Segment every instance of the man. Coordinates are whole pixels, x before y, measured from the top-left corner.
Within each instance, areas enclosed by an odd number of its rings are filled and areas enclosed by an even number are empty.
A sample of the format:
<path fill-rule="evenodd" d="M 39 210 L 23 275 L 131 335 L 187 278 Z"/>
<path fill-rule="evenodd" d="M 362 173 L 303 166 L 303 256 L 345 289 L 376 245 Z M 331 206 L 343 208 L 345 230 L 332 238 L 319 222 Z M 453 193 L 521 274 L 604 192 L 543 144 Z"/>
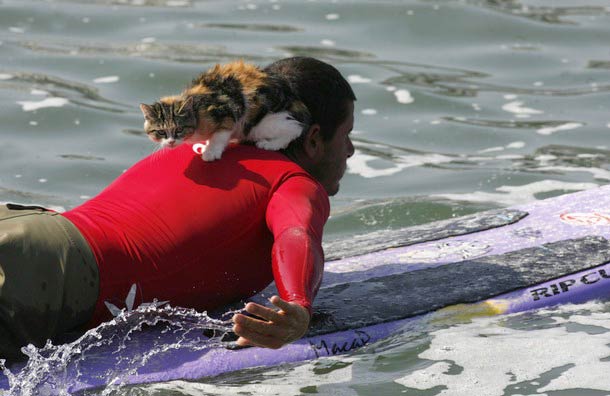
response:
<path fill-rule="evenodd" d="M 339 182 L 345 172 L 347 159 L 353 155 L 354 149 L 349 135 L 353 128 L 354 119 L 353 115 L 355 96 L 348 82 L 344 80 L 337 70 L 314 59 L 308 58 L 289 58 L 272 63 L 265 71 L 283 75 L 289 79 L 292 88 L 304 102 L 312 114 L 314 124 L 301 138 L 289 146 L 283 153 L 299 165 L 322 184 L 327 194 L 332 196 L 339 191 Z M 239 315 L 234 316 L 234 332 L 241 337 L 236 342 L 240 345 L 255 345 L 276 348 L 301 338 L 309 326 L 310 312 L 306 312 L 299 303 L 286 303 L 275 295 L 270 301 L 280 309 L 279 313 L 253 303 L 246 304 L 246 311 L 267 320 L 266 322 Z M 323 262 L 323 254 L 320 244 L 315 247 L 322 255 L 317 257 L 315 266 L 319 273 L 316 287 L 320 285 Z M 276 284 L 282 279 L 276 276 Z"/>
<path fill-rule="evenodd" d="M 349 135 L 353 125 L 353 104 L 355 97 L 349 85 L 334 67 L 312 58 L 289 58 L 271 64 L 266 70 L 284 75 L 311 112 L 313 125 L 282 153 L 261 150 L 252 146 L 236 145 L 229 147 L 219 161 L 205 162 L 187 144 L 151 155 L 130 168 L 96 197 L 63 214 L 13 205 L 0 209 L 0 358 L 18 357 L 18 346 L 30 343 L 41 345 L 47 339 L 76 328 L 90 327 L 110 318 L 115 307 L 124 308 L 127 300 L 140 304 L 157 300 L 202 310 L 215 309 L 255 294 L 275 278 L 280 295 L 270 298 L 277 310 L 249 302 L 245 310 L 259 318 L 238 314 L 233 318 L 239 345 L 253 345 L 276 348 L 300 338 L 308 329 L 312 303 L 320 283 L 323 269 L 322 228 L 329 215 L 328 195 L 336 194 L 349 157 L 354 151 Z"/>

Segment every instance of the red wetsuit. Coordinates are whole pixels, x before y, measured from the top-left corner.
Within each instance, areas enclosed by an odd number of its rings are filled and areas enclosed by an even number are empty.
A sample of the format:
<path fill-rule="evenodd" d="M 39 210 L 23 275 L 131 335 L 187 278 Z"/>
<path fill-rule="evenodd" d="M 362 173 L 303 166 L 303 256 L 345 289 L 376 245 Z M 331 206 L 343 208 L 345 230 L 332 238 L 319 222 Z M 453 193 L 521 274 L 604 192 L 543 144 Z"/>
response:
<path fill-rule="evenodd" d="M 90 245 L 99 266 L 100 292 L 91 326 L 112 317 L 104 301 L 124 309 L 127 295 L 132 285 L 136 285 L 135 307 L 144 302 L 169 301 L 172 305 L 208 310 L 251 296 L 265 287 L 275 278 L 281 298 L 301 304 L 311 311 L 311 304 L 321 280 L 323 268 L 322 231 L 329 214 L 329 200 L 324 188 L 305 171 L 282 154 L 241 145 L 229 146 L 219 161 L 206 162 L 193 152 L 190 144 L 183 144 L 177 148 L 156 153 L 135 164 L 96 197 L 64 214 L 82 233 Z"/>

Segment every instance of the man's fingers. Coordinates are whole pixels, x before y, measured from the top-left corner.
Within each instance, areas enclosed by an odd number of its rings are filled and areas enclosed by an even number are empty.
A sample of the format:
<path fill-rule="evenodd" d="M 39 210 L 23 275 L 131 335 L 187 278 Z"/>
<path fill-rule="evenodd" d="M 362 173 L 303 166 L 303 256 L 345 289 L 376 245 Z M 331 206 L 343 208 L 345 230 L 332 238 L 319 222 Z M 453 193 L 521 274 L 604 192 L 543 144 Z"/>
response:
<path fill-rule="evenodd" d="M 276 336 L 266 334 L 262 334 L 255 330 L 249 327 L 241 325 L 237 319 L 236 323 L 233 327 L 233 331 L 240 336 L 236 343 L 241 346 L 257 346 L 271 348 L 275 349 L 281 347 L 284 343 L 284 341 Z"/>
<path fill-rule="evenodd" d="M 239 346 L 245 347 L 246 346 L 257 346 L 249 341 L 249 340 L 243 337 L 239 337 L 236 341 L 236 344 Z"/>
<path fill-rule="evenodd" d="M 281 322 L 282 318 L 275 310 L 253 303 L 248 303 L 246 306 L 246 311 L 263 319 L 274 322 Z"/>
<path fill-rule="evenodd" d="M 273 337 L 269 337 L 255 334 L 247 338 L 241 337 L 235 342 L 239 346 L 251 346 L 269 348 L 274 349 L 278 349 L 284 344 Z"/>
<path fill-rule="evenodd" d="M 291 303 L 286 301 L 282 299 L 278 296 L 273 296 L 268 300 L 283 311 L 287 315 L 279 315 L 284 317 L 288 316 L 294 319 L 305 320 L 304 318 L 307 317 L 307 325 L 308 327 L 310 317 L 309 313 L 307 309 L 295 303 Z"/>
<path fill-rule="evenodd" d="M 246 331 L 251 332 L 255 332 L 260 334 L 267 335 L 275 337 L 281 336 L 282 331 L 272 324 L 272 323 L 259 320 L 245 316 L 246 315 L 237 314 L 234 318 L 234 322 L 237 326 L 236 334 L 249 338 L 251 338 L 242 333 Z"/>
<path fill-rule="evenodd" d="M 282 310 L 286 312 L 290 312 L 294 311 L 294 307 L 290 305 L 291 304 L 282 299 L 278 296 L 274 295 L 269 300 L 270 302 Z"/>

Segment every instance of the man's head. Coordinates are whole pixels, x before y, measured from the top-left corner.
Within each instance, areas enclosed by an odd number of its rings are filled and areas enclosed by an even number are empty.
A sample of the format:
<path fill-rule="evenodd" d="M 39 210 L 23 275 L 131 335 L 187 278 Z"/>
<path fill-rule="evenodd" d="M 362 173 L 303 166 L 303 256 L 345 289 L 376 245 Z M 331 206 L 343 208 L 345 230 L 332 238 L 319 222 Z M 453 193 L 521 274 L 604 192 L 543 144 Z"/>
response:
<path fill-rule="evenodd" d="M 265 72 L 282 76 L 288 81 L 292 90 L 305 104 L 311 113 L 312 123 L 311 127 L 285 149 L 284 153 L 315 177 L 325 188 L 329 195 L 335 195 L 339 188 L 339 182 L 346 168 L 346 160 L 353 155 L 354 149 L 348 135 L 353 127 L 353 103 L 356 99 L 353 90 L 337 69 L 328 64 L 313 58 L 303 57 L 294 57 L 276 61 L 265 68 Z"/>

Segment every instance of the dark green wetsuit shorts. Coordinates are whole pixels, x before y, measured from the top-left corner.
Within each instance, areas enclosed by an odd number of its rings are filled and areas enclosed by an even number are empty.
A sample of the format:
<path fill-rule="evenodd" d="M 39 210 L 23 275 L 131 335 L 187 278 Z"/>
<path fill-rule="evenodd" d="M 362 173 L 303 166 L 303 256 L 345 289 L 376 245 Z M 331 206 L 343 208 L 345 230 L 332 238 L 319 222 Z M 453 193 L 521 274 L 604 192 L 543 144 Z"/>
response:
<path fill-rule="evenodd" d="M 20 348 L 30 343 L 42 347 L 48 339 L 53 339 L 64 332 L 77 329 L 91 318 L 98 295 L 98 269 L 93 255 L 87 243 L 75 226 L 58 213 L 37 207 L 29 207 L 12 204 L 0 204 L 0 357 L 12 360 L 21 357 Z"/>

